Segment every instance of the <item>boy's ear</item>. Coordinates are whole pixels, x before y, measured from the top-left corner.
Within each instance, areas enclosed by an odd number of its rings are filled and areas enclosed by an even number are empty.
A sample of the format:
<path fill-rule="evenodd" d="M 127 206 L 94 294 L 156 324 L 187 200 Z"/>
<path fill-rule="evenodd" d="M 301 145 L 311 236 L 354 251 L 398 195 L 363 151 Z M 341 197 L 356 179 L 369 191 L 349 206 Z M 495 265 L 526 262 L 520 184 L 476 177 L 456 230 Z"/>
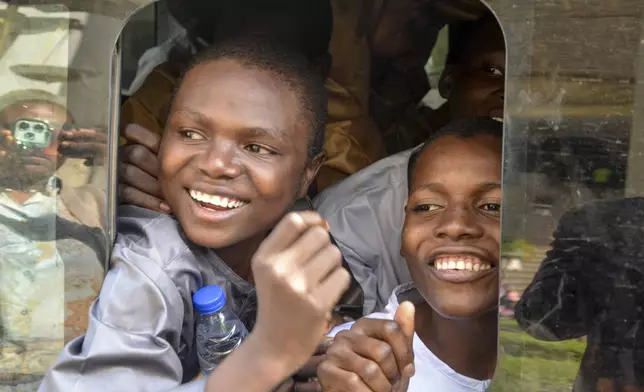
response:
<path fill-rule="evenodd" d="M 455 68 L 452 66 L 447 66 L 443 71 L 439 80 L 438 87 L 439 92 L 442 98 L 449 100 L 453 87 L 453 82 L 455 75 Z"/>
<path fill-rule="evenodd" d="M 300 188 L 298 191 L 298 198 L 304 197 L 307 193 L 310 186 L 314 181 L 321 166 L 326 160 L 328 155 L 323 151 L 311 159 L 306 168 L 303 175 L 303 179 L 301 183 Z"/>

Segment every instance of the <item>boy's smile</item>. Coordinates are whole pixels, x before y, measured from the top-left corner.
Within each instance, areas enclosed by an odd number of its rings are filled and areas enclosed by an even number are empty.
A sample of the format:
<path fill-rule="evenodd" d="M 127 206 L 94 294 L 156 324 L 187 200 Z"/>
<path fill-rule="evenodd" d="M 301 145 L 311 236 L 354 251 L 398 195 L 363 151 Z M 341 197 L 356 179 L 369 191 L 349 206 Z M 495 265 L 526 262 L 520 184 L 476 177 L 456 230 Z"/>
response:
<path fill-rule="evenodd" d="M 486 134 L 480 134 L 470 137 L 444 136 L 437 139 L 424 150 L 419 157 L 413 172 L 402 239 L 402 253 L 408 264 L 413 281 L 427 302 L 437 313 L 449 318 L 473 317 L 496 308 L 498 300 L 498 269 L 500 238 L 501 170 L 501 138 Z"/>
<path fill-rule="evenodd" d="M 492 260 L 489 255 L 477 248 L 473 247 L 444 247 L 438 249 L 430 256 L 428 265 L 433 268 L 431 271 L 438 279 L 453 283 L 470 283 L 491 274 L 495 274 L 496 261 Z"/>
<path fill-rule="evenodd" d="M 230 195 L 226 190 L 218 192 L 215 191 L 208 193 L 193 189 L 189 189 L 190 196 L 195 203 L 191 204 L 194 208 L 194 214 L 204 221 L 208 221 L 214 223 L 227 219 L 243 211 L 242 208 L 249 204 L 249 201 L 240 200 L 240 198 Z"/>
<path fill-rule="evenodd" d="M 307 184 L 307 149 L 310 138 L 309 125 L 301 113 L 297 94 L 270 72 L 244 65 L 233 59 L 220 59 L 201 63 L 187 73 L 175 97 L 160 150 L 160 183 L 165 197 L 190 240 L 200 245 L 220 249 L 251 239 L 261 240 L 290 207 L 295 199 L 305 193 Z"/>

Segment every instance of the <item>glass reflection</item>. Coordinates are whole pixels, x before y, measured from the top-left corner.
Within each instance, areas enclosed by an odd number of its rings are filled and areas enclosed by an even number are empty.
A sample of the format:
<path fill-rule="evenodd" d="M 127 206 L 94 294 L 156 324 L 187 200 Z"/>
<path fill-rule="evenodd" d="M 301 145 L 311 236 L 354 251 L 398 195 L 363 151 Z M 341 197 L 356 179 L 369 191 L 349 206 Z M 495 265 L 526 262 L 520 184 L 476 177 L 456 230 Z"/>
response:
<path fill-rule="evenodd" d="M 105 127 L 82 127 L 68 104 L 68 81 L 77 76 L 67 68 L 78 47 L 80 32 L 86 19 L 86 13 L 70 14 L 64 7 L 56 6 L 48 8 L 0 4 L 0 70 L 2 77 L 0 94 L 0 390 L 35 390 L 43 374 L 60 353 L 64 343 L 86 332 L 88 309 L 101 287 L 106 256 L 106 189 L 104 164 L 107 153 L 107 135 Z"/>
<path fill-rule="evenodd" d="M 627 0 L 588 2 L 550 2 L 537 0 L 520 3 L 492 0 L 488 3 L 496 11 L 505 32 L 508 48 L 503 229 L 503 287 L 519 301 L 512 301 L 509 295 L 501 298 L 502 316 L 500 324 L 501 359 L 491 391 L 546 391 L 605 392 L 644 391 L 639 325 L 642 318 L 638 283 L 642 278 L 641 264 L 642 256 L 638 199 L 623 199 L 641 173 L 633 160 L 643 152 L 633 144 L 633 136 L 639 133 L 636 123 L 641 104 L 636 99 L 636 82 L 641 64 L 635 56 L 641 52 L 642 4 Z M 616 27 L 607 35 L 608 25 Z"/>

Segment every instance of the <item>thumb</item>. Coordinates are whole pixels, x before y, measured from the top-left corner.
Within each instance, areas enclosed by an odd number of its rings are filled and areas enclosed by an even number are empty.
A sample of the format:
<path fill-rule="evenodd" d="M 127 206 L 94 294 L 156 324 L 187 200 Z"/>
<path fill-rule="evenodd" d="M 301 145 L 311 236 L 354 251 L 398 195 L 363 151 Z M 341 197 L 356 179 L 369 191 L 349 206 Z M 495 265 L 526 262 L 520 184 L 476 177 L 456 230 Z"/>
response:
<path fill-rule="evenodd" d="M 394 317 L 394 321 L 400 326 L 403 332 L 411 342 L 413 338 L 415 326 L 415 307 L 411 302 L 405 301 L 399 307 L 396 312 Z"/>

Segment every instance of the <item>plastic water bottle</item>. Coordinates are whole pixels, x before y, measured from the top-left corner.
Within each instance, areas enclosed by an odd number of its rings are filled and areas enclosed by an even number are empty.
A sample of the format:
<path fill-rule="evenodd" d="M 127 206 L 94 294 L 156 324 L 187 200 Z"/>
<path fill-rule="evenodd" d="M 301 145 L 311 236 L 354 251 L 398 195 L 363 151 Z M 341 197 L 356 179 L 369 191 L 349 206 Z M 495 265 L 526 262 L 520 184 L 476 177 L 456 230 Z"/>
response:
<path fill-rule="evenodd" d="M 248 331 L 239 318 L 226 306 L 226 295 L 220 286 L 204 286 L 193 295 L 193 303 L 199 314 L 197 320 L 196 337 L 198 360 L 203 373 L 207 375 L 224 360 L 226 356 L 241 344 L 242 340 L 248 336 Z"/>

